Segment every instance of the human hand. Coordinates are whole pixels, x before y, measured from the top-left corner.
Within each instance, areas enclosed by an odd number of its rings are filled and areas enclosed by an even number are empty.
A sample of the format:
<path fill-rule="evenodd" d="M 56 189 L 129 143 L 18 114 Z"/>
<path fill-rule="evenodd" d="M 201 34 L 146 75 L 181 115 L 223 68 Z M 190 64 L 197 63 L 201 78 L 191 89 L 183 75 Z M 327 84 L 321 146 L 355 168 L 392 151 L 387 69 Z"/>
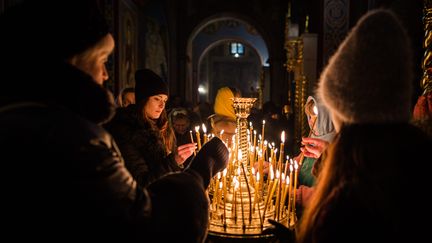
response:
<path fill-rule="evenodd" d="M 270 219 L 268 219 L 269 223 L 271 223 L 273 226 L 264 230 L 262 233 L 265 234 L 273 234 L 279 241 L 280 242 L 294 242 L 295 234 L 295 232 L 284 225 L 274 220 Z"/>
<path fill-rule="evenodd" d="M 183 164 L 186 160 L 187 159 L 192 155 L 196 148 L 196 143 L 189 143 L 187 144 L 182 145 L 178 147 L 177 146 L 177 151 L 175 155 L 175 159 L 178 165 L 179 165 Z"/>
<path fill-rule="evenodd" d="M 224 143 L 218 137 L 214 137 L 204 145 L 193 160 L 187 170 L 192 170 L 198 173 L 203 179 L 204 184 L 204 188 L 206 188 L 210 182 L 210 180 L 216 173 L 221 171 L 227 166 L 229 157 L 229 153 L 228 149 Z"/>
<path fill-rule="evenodd" d="M 316 159 L 320 157 L 324 150 L 328 147 L 329 143 L 329 142 L 326 141 L 321 139 L 315 138 L 303 137 L 301 143 L 305 146 L 299 149 L 303 152 L 303 153 L 305 157 L 309 157 L 314 158 Z"/>
<path fill-rule="evenodd" d="M 263 174 L 268 174 L 269 170 L 269 167 L 270 163 L 266 161 L 264 161 L 263 164 Z M 259 163 L 257 162 L 254 163 L 254 168 L 257 173 L 259 170 Z"/>

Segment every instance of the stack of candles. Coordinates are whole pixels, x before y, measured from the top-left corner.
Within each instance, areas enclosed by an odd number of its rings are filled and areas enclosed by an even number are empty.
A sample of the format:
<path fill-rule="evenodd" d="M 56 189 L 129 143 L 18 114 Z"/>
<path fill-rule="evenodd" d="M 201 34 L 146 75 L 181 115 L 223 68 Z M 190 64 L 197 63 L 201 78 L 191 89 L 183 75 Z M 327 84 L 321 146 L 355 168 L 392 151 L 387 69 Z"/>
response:
<path fill-rule="evenodd" d="M 255 130 L 250 122 L 248 127 L 238 127 L 237 136 L 229 148 L 230 156 L 228 167 L 221 173 L 215 176 L 208 191 L 211 196 L 211 212 L 209 233 L 213 234 L 234 235 L 242 237 L 261 234 L 262 230 L 271 226 L 267 219 L 273 219 L 291 228 L 296 224 L 295 209 L 295 203 L 298 172 L 298 166 L 297 162 L 284 155 L 285 132 L 281 132 L 281 142 L 279 151 L 272 145 L 264 140 L 265 128 L 264 120 L 260 136 L 258 142 Z M 246 142 L 248 146 L 247 154 L 243 154 L 240 146 Z M 268 164 L 268 174 L 264 168 Z"/>

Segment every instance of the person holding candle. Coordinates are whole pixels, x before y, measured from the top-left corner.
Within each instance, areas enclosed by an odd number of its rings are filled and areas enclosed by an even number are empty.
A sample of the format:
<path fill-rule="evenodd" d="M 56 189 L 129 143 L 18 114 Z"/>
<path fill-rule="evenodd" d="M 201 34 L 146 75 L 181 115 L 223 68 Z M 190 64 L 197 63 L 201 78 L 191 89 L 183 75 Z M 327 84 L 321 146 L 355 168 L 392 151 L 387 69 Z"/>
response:
<path fill-rule="evenodd" d="M 195 147 L 195 143 L 188 143 L 177 147 L 174 133 L 169 123 L 165 109 L 165 105 L 168 98 L 168 86 L 157 74 L 148 69 L 136 70 L 135 77 L 135 89 L 136 105 L 131 105 L 125 108 L 119 108 L 115 116 L 111 122 L 105 125 L 106 129 L 111 133 L 117 142 L 126 162 L 126 166 L 142 187 L 145 186 L 164 175 L 168 173 L 182 170 L 184 162 L 193 154 Z"/>
<path fill-rule="evenodd" d="M 222 140 L 227 142 L 229 146 L 232 142 L 232 138 L 235 134 L 235 131 L 237 127 L 236 119 L 237 119 L 233 105 L 233 98 L 242 96 L 239 90 L 233 87 L 223 87 L 218 90 L 215 100 L 214 105 L 214 110 L 215 114 L 211 115 L 209 118 L 211 126 L 211 133 L 215 134 L 216 136 L 220 135 Z M 223 133 L 220 132 L 223 131 Z"/>
<path fill-rule="evenodd" d="M 125 166 L 123 158 L 112 137 L 101 125 L 113 116 L 114 101 L 103 85 L 109 78 L 105 64 L 115 45 L 114 39 L 96 1 L 86 0 L 65 0 L 60 3 L 54 0 L 32 1 L 23 0 L 0 15 L 0 27 L 2 35 L 0 48 L 3 80 L 9 80 L 2 85 L 11 85 L 12 89 L 0 89 L 0 150 L 3 163 L 2 170 L 6 176 L 2 176 L 2 220 L 7 223 L 2 226 L 2 236 L 22 242 L 35 241 L 59 242 L 64 241 L 80 242 L 84 240 L 92 242 L 148 242 L 155 239 L 165 242 L 204 242 L 208 228 L 208 200 L 205 190 L 212 177 L 226 166 L 228 158 L 228 150 L 221 140 L 215 138 L 204 146 L 189 168 L 182 172 L 169 174 L 157 180 L 147 188 L 140 187 Z M 38 30 L 38 36 L 29 35 L 28 29 Z M 42 57 L 30 65 L 28 57 L 38 58 Z M 21 92 L 9 92 L 17 89 Z"/>
<path fill-rule="evenodd" d="M 323 154 L 328 146 L 334 138 L 336 132 L 328 110 L 319 100 L 320 99 L 309 96 L 305 106 L 305 112 L 307 116 L 309 125 L 311 130 L 310 137 L 306 137 L 302 138 L 302 144 L 305 146 L 301 148 L 302 153 L 294 159 L 300 164 L 301 162 L 299 174 L 298 173 L 299 185 L 296 197 L 296 204 L 300 205 L 302 209 L 308 204 L 314 190 L 315 182 L 320 170 L 322 160 L 324 156 Z M 299 212 L 301 216 L 301 210 Z"/>
<path fill-rule="evenodd" d="M 330 111 L 338 135 L 330 146 L 316 185 L 316 189 L 298 227 L 297 242 L 301 243 L 312 242 L 398 242 L 402 240 L 409 242 L 421 242 L 429 233 L 429 227 L 413 222 L 419 222 L 418 212 L 426 212 L 430 206 L 430 200 L 422 198 L 419 202 L 411 197 L 429 190 L 428 173 L 421 169 L 411 170 L 417 161 L 425 161 L 424 151 L 429 151 L 432 146 L 431 140 L 423 131 L 409 123 L 411 118 L 412 82 L 412 52 L 406 31 L 395 13 L 381 9 L 371 11 L 362 17 L 335 53 L 322 73 L 319 84 L 318 93 L 324 104 Z M 413 213 L 412 207 L 422 210 Z"/>
<path fill-rule="evenodd" d="M 169 114 L 168 117 L 169 117 L 169 121 L 173 129 L 175 135 L 176 141 L 176 145 L 179 146 L 190 143 L 196 141 L 196 138 L 191 139 L 189 134 L 192 128 L 191 125 L 191 121 L 189 117 L 189 112 L 184 108 L 173 108 Z"/>

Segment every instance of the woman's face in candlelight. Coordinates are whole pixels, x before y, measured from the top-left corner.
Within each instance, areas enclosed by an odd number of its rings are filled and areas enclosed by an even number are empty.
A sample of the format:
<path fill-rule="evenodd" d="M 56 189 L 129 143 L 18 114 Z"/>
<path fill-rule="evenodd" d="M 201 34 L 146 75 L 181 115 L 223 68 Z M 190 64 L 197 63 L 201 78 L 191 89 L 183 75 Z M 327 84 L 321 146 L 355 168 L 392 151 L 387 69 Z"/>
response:
<path fill-rule="evenodd" d="M 104 81 L 108 80 L 109 76 L 105 65 L 107 61 L 109 56 L 112 52 L 115 46 L 113 37 L 110 33 L 103 38 L 93 47 L 87 50 L 82 53 L 72 57 L 68 62 L 72 65 L 91 76 L 94 80 L 94 81 L 102 86 Z"/>
<path fill-rule="evenodd" d="M 158 94 L 160 95 L 150 96 L 148 99 L 144 107 L 144 111 L 147 117 L 151 119 L 158 119 L 160 116 L 165 107 L 166 103 L 168 99 L 168 96 L 164 94 Z"/>

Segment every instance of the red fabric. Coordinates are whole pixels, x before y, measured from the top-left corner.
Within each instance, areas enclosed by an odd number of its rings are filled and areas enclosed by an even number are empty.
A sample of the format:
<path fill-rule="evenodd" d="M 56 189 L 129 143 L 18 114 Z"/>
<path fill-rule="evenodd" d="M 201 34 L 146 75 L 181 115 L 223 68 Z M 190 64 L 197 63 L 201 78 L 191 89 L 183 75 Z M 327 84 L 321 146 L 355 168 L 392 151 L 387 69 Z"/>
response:
<path fill-rule="evenodd" d="M 430 117 L 432 117 L 432 92 L 430 92 L 426 94 L 419 97 L 413 111 L 413 117 L 415 120 L 419 120 L 424 119 Z"/>

